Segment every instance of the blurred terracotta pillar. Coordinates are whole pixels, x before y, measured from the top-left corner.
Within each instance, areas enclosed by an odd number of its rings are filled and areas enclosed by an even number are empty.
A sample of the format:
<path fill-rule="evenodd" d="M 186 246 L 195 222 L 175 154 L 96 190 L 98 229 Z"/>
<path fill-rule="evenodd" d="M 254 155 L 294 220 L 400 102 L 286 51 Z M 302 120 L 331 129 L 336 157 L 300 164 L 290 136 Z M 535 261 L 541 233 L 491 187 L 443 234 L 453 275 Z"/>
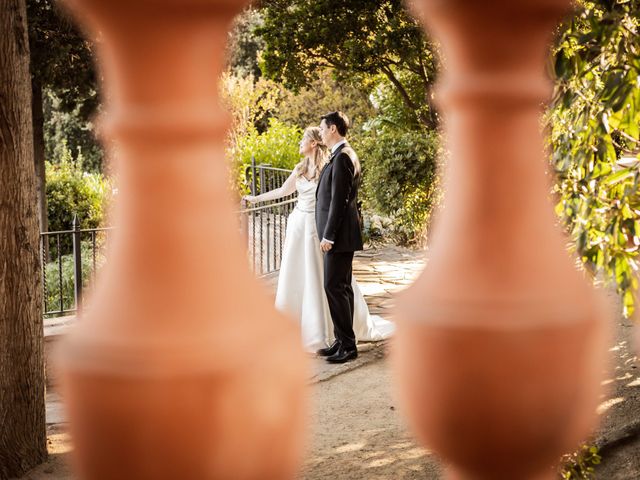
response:
<path fill-rule="evenodd" d="M 293 478 L 300 455 L 306 368 L 295 323 L 276 314 L 270 299 L 248 270 L 245 245 L 237 228 L 237 202 L 230 198 L 224 148 L 228 117 L 218 101 L 217 81 L 223 67 L 227 27 L 244 2 L 240 0 L 68 0 L 70 8 L 95 38 L 104 80 L 105 115 L 100 128 L 116 164 L 119 186 L 108 264 L 77 328 L 68 338 L 61 353 L 65 397 L 75 449 L 74 458 L 81 479 L 226 479 Z"/>
<path fill-rule="evenodd" d="M 575 268 L 552 210 L 540 118 L 542 106 L 552 91 L 545 69 L 553 28 L 569 8 L 570 0 L 498 0 L 483 2 L 468 0 L 413 0 L 412 8 L 441 42 L 445 69 L 436 95 L 445 117 L 446 138 L 451 157 L 445 176 L 445 207 L 435 226 L 427 268 L 398 304 L 398 331 L 393 350 L 401 401 L 413 427 L 422 441 L 445 458 L 450 467 L 450 479 L 523 479 L 554 478 L 552 467 L 560 455 L 574 450 L 593 425 L 602 372 L 606 368 L 605 327 L 608 311 L 603 299 Z"/>

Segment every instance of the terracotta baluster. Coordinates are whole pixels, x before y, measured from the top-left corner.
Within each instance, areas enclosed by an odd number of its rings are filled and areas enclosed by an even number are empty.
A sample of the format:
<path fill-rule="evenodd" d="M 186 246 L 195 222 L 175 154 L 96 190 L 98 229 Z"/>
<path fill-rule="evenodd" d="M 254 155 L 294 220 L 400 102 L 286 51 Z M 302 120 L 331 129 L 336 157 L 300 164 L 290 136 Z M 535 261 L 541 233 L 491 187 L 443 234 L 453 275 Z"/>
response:
<path fill-rule="evenodd" d="M 640 324 L 636 323 L 636 324 L 633 328 L 633 334 L 634 332 L 633 338 L 635 345 L 635 350 L 637 358 L 637 363 L 639 363 L 640 365 Z M 633 318 L 637 320 L 637 316 Z"/>
<path fill-rule="evenodd" d="M 271 300 L 250 273 L 235 213 L 239 205 L 230 198 L 223 144 L 229 121 L 218 100 L 217 79 L 223 67 L 227 27 L 244 2 L 238 0 L 68 0 L 70 8 L 97 39 L 97 50 L 104 78 L 105 117 L 100 125 L 115 160 L 119 191 L 112 223 L 117 227 L 109 247 L 109 261 L 78 325 L 63 345 L 59 361 L 75 450 L 74 459 L 81 479 L 237 479 L 292 478 L 296 471 L 302 443 L 306 366 L 295 322 L 276 314 Z"/>
<path fill-rule="evenodd" d="M 445 71 L 436 95 L 445 117 L 446 138 L 451 157 L 445 176 L 445 207 L 435 227 L 426 270 L 398 303 L 398 330 L 393 352 L 402 406 L 421 441 L 441 455 L 450 466 L 450 479 L 525 479 L 554 478 L 552 467 L 561 454 L 573 451 L 593 426 L 602 373 L 606 366 L 606 323 L 609 312 L 603 298 L 575 268 L 552 208 L 540 118 L 542 104 L 551 94 L 551 83 L 544 71 L 553 28 L 569 8 L 570 0 L 498 0 L 483 2 L 468 0 L 414 0 L 412 8 L 441 42 Z"/>

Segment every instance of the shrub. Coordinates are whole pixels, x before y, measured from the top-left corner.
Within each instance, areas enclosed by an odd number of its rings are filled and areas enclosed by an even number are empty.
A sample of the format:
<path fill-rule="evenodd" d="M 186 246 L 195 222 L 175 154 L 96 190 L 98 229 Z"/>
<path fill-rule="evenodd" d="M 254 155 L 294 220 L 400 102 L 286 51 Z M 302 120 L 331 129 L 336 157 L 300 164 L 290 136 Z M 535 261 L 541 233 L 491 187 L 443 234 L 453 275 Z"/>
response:
<path fill-rule="evenodd" d="M 82 170 L 82 156 L 73 162 L 69 149 L 63 148 L 60 160 L 55 163 L 46 162 L 46 187 L 49 231 L 71 230 L 74 215 L 77 215 L 81 228 L 97 228 L 102 224 L 105 218 L 105 207 L 111 195 L 111 184 L 101 173 L 87 173 Z"/>
<path fill-rule="evenodd" d="M 397 241 L 403 244 L 421 242 L 425 231 L 432 208 L 438 199 L 437 176 L 438 136 L 436 132 L 404 131 L 393 129 L 384 129 L 378 132 L 371 131 L 356 144 L 363 168 L 363 193 L 365 208 L 392 217 L 394 224 L 393 230 Z"/>
<path fill-rule="evenodd" d="M 273 167 L 291 169 L 299 162 L 300 156 L 298 152 L 299 144 L 302 135 L 302 131 L 296 126 L 288 125 L 272 117 L 269 121 L 269 126 L 266 131 L 260 134 L 255 130 L 239 140 L 239 148 L 237 154 L 239 162 L 244 165 L 250 165 L 252 155 L 258 164 L 269 164 Z"/>
<path fill-rule="evenodd" d="M 55 257 L 55 260 L 47 263 L 45 271 L 45 291 L 46 309 L 50 311 L 59 309 L 62 296 L 62 306 L 65 311 L 74 308 L 75 304 L 74 283 L 74 265 L 73 254 L 65 254 L 60 259 Z M 94 274 L 94 267 L 91 241 L 82 241 L 82 271 L 83 289 L 89 284 Z M 96 262 L 95 269 L 97 270 L 105 263 L 104 248 L 104 238 L 101 237 L 96 247 Z"/>
<path fill-rule="evenodd" d="M 53 162 L 69 154 L 75 158 L 82 156 L 83 166 L 87 171 L 98 172 L 103 168 L 103 151 L 95 135 L 95 130 L 93 122 L 87 119 L 88 114 L 84 110 L 91 110 L 97 100 L 83 99 L 73 96 L 76 105 L 72 106 L 67 102 L 58 97 L 52 90 L 45 88 L 43 94 L 44 123 L 45 157 Z"/>
<path fill-rule="evenodd" d="M 236 155 L 234 162 L 236 173 L 236 183 L 235 188 L 241 191 L 247 190 L 244 184 L 245 177 L 244 173 L 247 166 L 251 165 L 251 157 L 255 158 L 257 164 L 268 164 L 276 168 L 292 169 L 298 163 L 301 157 L 298 152 L 302 131 L 297 127 L 286 124 L 272 117 L 269 121 L 269 128 L 264 133 L 260 134 L 253 130 L 238 140 Z"/>
<path fill-rule="evenodd" d="M 560 477 L 564 480 L 590 480 L 594 478 L 595 467 L 601 462 L 601 458 L 599 454 L 597 446 L 582 445 L 579 450 L 571 454 L 563 456 L 560 471 Z"/>
<path fill-rule="evenodd" d="M 298 126 L 303 129 L 309 126 L 319 125 L 321 116 L 335 110 L 340 110 L 347 114 L 350 121 L 350 135 L 352 139 L 359 135 L 362 127 L 369 119 L 373 117 L 376 113 L 368 98 L 368 93 L 363 91 L 362 86 L 355 87 L 352 83 L 337 81 L 330 70 L 323 70 L 318 73 L 318 78 L 312 81 L 310 85 L 295 92 L 282 88 L 282 97 L 279 102 L 277 115 L 279 119 Z"/>

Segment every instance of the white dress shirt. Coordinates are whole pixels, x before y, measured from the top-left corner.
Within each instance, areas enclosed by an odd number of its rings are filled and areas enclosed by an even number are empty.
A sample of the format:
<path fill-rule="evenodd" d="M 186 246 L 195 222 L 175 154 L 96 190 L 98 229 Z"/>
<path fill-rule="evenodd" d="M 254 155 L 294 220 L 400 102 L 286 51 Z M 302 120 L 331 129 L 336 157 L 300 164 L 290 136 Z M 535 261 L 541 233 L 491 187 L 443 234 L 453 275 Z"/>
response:
<path fill-rule="evenodd" d="M 337 143 L 332 147 L 331 152 L 332 154 L 342 145 L 346 143 L 346 139 L 343 139 Z"/>

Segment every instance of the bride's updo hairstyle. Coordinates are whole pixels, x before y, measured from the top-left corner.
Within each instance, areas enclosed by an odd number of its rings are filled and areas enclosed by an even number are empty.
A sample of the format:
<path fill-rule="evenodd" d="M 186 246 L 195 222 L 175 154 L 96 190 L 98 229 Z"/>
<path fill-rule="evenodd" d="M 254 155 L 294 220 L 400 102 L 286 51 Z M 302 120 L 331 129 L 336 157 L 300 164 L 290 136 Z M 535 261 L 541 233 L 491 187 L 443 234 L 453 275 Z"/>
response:
<path fill-rule="evenodd" d="M 303 176 L 309 169 L 309 167 L 314 167 L 314 176 L 309 180 L 318 181 L 322 169 L 327 161 L 328 155 L 328 148 L 322 141 L 320 134 L 320 129 L 317 127 L 307 127 L 303 133 L 303 137 L 316 142 L 317 146 L 312 157 L 306 157 L 300 162 L 296 166 L 294 171 L 297 177 Z"/>

